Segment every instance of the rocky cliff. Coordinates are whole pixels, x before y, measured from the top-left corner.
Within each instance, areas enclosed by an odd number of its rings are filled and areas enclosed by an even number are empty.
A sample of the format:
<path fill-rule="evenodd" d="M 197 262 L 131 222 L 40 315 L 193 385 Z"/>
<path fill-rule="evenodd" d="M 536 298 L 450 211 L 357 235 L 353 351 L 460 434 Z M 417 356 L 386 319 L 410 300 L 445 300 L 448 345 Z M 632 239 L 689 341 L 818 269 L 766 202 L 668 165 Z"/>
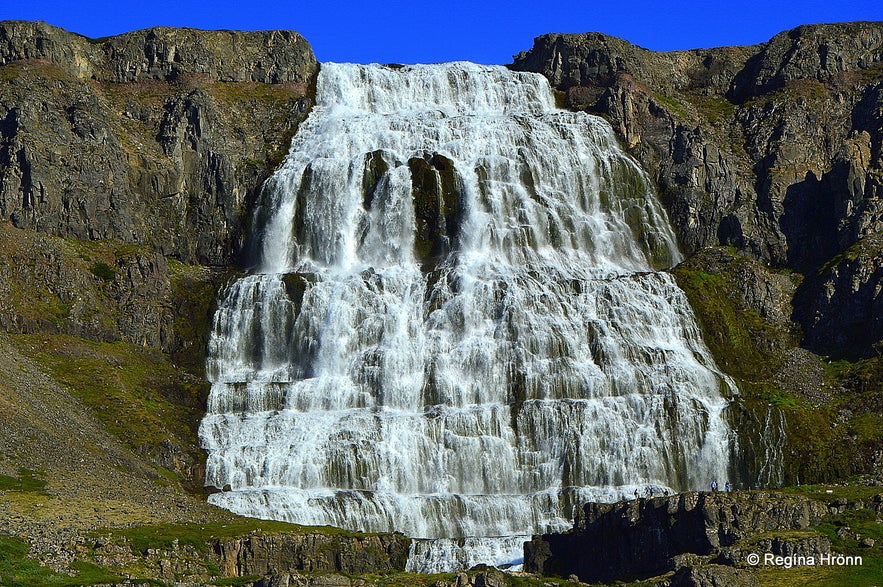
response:
<path fill-rule="evenodd" d="M 816 530 L 823 521 L 834 521 L 837 515 L 849 509 L 865 519 L 876 520 L 883 509 L 883 495 L 879 494 L 867 502 L 832 499 L 827 503 L 803 496 L 757 492 L 691 493 L 610 504 L 587 503 L 577 509 L 573 530 L 569 533 L 535 536 L 525 547 L 525 569 L 545 575 L 576 576 L 588 583 L 657 578 L 656 585 L 759 585 L 750 568 L 770 566 L 767 556 L 803 558 L 796 566 L 813 566 L 832 552 L 832 538 Z M 837 537 L 853 532 L 841 524 Z"/>
<path fill-rule="evenodd" d="M 264 181 L 286 153 L 291 137 L 312 106 L 311 89 L 318 67 L 309 44 L 294 31 L 237 32 L 155 28 L 99 40 L 88 39 L 42 23 L 9 21 L 0 23 L 0 247 L 0 327 L 10 333 L 68 335 L 82 341 L 125 344 L 158 351 L 173 383 L 165 382 L 152 394 L 183 415 L 173 420 L 158 418 L 158 430 L 135 432 L 126 423 L 115 428 L 150 460 L 199 484 L 201 454 L 194 433 L 204 406 L 203 364 L 215 294 L 230 276 L 229 269 L 240 263 L 252 205 Z M 99 377 L 78 384 L 77 395 L 99 401 Z M 71 384 L 71 374 L 60 367 L 65 361 L 49 352 L 46 360 Z M 121 420 L 117 410 L 102 409 L 101 415 L 114 422 Z"/>
<path fill-rule="evenodd" d="M 241 249 L 248 209 L 264 179 L 285 153 L 292 133 L 311 107 L 310 84 L 318 68 L 310 46 L 296 33 L 284 30 L 248 33 L 155 28 L 95 41 L 38 22 L 0 22 L 0 215 L 18 227 L 81 240 L 109 239 L 151 246 L 162 254 L 190 264 L 228 265 Z"/>
<path fill-rule="evenodd" d="M 733 246 L 775 268 L 787 268 L 811 275 L 839 253 L 883 229 L 883 101 L 883 26 L 879 23 L 804 26 L 778 35 L 763 45 L 657 53 L 596 33 L 577 35 L 553 34 L 538 37 L 532 49 L 515 57 L 513 69 L 541 72 L 565 95 L 566 105 L 605 116 L 619 132 L 631 153 L 639 159 L 660 188 L 683 246 L 691 253 L 716 245 Z M 871 355 L 869 343 L 880 341 L 883 331 L 870 327 L 840 328 L 836 349 L 823 343 L 837 327 L 817 313 L 821 305 L 797 306 L 795 317 L 806 328 L 806 344 L 826 354 Z M 880 276 L 870 270 L 839 281 L 839 296 L 849 296 L 863 317 L 875 313 L 875 302 L 866 295 L 851 296 L 855 291 L 880 289 Z M 819 292 L 808 294 L 808 299 L 817 299 Z"/>

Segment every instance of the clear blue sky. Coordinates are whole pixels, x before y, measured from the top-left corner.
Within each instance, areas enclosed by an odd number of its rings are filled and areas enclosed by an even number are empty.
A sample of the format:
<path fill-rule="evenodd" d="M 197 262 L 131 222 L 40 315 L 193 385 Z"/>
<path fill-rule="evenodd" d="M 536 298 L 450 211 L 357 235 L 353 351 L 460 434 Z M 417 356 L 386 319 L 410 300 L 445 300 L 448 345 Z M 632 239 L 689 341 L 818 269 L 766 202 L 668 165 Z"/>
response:
<path fill-rule="evenodd" d="M 883 0 L 748 0 L 721 4 L 713 1 L 589 0 L 487 0 L 369 0 L 279 1 L 255 0 L 115 0 L 1 0 L 0 19 L 42 20 L 90 37 L 106 36 L 157 25 L 239 30 L 296 29 L 310 41 L 320 61 L 389 62 L 409 63 L 466 60 L 491 64 L 508 64 L 515 53 L 531 48 L 534 37 L 547 32 L 604 32 L 656 51 L 764 42 L 776 33 L 801 24 L 861 20 L 883 20 Z"/>

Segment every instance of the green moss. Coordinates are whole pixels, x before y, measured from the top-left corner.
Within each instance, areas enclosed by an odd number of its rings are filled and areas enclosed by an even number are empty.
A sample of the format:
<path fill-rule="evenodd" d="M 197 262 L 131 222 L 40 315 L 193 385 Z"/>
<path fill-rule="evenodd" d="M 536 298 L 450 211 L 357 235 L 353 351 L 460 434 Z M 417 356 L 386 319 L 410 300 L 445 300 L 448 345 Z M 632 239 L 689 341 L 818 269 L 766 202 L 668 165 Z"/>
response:
<path fill-rule="evenodd" d="M 211 95 L 221 100 L 239 105 L 245 102 L 266 102 L 292 106 L 305 95 L 305 88 L 288 84 L 269 84 L 254 82 L 216 82 L 206 88 Z"/>
<path fill-rule="evenodd" d="M 14 61 L 0 67 L 0 82 L 7 83 L 21 79 L 29 82 L 62 81 L 73 81 L 77 79 L 68 71 L 54 63 L 44 60 L 30 59 Z"/>
<path fill-rule="evenodd" d="M 833 553 L 862 557 L 862 565 L 837 567 L 831 566 L 812 566 L 791 568 L 763 567 L 756 569 L 755 573 L 763 586 L 768 587 L 850 587 L 856 585 L 875 585 L 883 575 L 883 552 L 878 548 L 861 548 L 853 537 L 842 539 L 836 533 L 841 527 L 849 526 L 851 533 L 873 538 L 878 542 L 883 539 L 883 524 L 879 523 L 873 511 L 865 510 L 849 510 L 841 514 L 827 517 L 823 522 L 810 530 L 825 535 L 830 539 Z M 838 499 L 845 499 L 850 502 L 857 500 L 867 500 L 880 492 L 880 488 L 860 485 L 802 485 L 783 488 L 783 492 L 807 497 L 825 503 Z"/>
<path fill-rule="evenodd" d="M 7 587 L 71 587 L 115 583 L 123 580 L 123 578 L 104 567 L 85 561 L 78 561 L 72 564 L 72 569 L 77 572 L 74 576 L 58 573 L 28 557 L 28 544 L 19 539 L 0 535 L 0 585 Z"/>
<path fill-rule="evenodd" d="M 786 483 L 849 478 L 857 466 L 855 444 L 848 436 L 846 427 L 836 425 L 837 413 L 836 405 L 817 408 L 799 407 L 786 410 L 787 445 L 785 451 Z"/>
<path fill-rule="evenodd" d="M 696 108 L 702 118 L 709 123 L 713 125 L 718 125 L 732 118 L 735 112 L 736 106 L 725 98 L 720 96 L 712 96 L 692 95 L 688 97 L 689 102 Z"/>
<path fill-rule="evenodd" d="M 162 80 L 143 80 L 138 82 L 103 82 L 98 86 L 107 100 L 117 108 L 125 109 L 129 104 L 133 104 L 153 109 L 162 109 L 168 99 L 175 95 L 179 89 L 175 84 Z"/>
<path fill-rule="evenodd" d="M 883 373 L 866 363 L 860 377 L 856 366 L 844 362 L 828 364 L 826 368 L 827 389 L 834 390 L 841 387 L 866 389 L 863 393 L 832 394 L 827 402 L 820 404 L 816 396 L 811 403 L 796 394 L 793 388 L 783 389 L 775 375 L 788 356 L 786 350 L 796 345 L 793 334 L 765 321 L 760 315 L 742 305 L 739 284 L 732 281 L 747 273 L 738 270 L 739 264 L 751 262 L 730 251 L 722 274 L 712 274 L 704 269 L 716 266 L 700 259 L 688 261 L 674 270 L 674 275 L 695 310 L 704 338 L 720 367 L 735 379 L 741 392 L 739 403 L 734 410 L 745 456 L 746 474 L 751 475 L 762 464 L 756 460 L 765 456 L 759 452 L 753 456 L 751 448 L 757 441 L 757 435 L 766 433 L 767 413 L 774 408 L 783 414 L 786 441 L 783 452 L 784 483 L 828 482 L 862 472 L 875 451 L 883 448 L 883 416 L 883 390 L 873 384 Z M 844 422 L 843 413 L 852 416 Z"/>
<path fill-rule="evenodd" d="M 691 118 L 687 105 L 680 100 L 673 97 L 663 95 L 658 93 L 654 93 L 653 97 L 655 101 L 680 118 L 685 119 Z"/>
<path fill-rule="evenodd" d="M 821 82 L 815 79 L 803 78 L 785 81 L 784 91 L 788 96 L 790 100 L 802 98 L 813 101 L 823 100 L 830 97 L 830 92 L 826 86 Z"/>
<path fill-rule="evenodd" d="M 883 437 L 883 415 L 876 413 L 865 413 L 853 418 L 850 422 L 850 428 L 855 437 L 858 442 L 872 441 L 876 442 Z"/>
<path fill-rule="evenodd" d="M 517 576 L 507 575 L 506 577 L 509 587 L 601 587 L 602 584 L 587 584 L 576 581 L 572 581 L 558 577 Z M 659 577 L 643 581 L 625 582 L 618 581 L 613 584 L 619 587 L 653 587 L 659 583 Z"/>
<path fill-rule="evenodd" d="M 38 492 L 44 490 L 47 481 L 37 478 L 38 473 L 24 468 L 20 468 L 17 477 L 4 475 L 0 475 L 0 490 L 24 492 Z"/>
<path fill-rule="evenodd" d="M 218 293 L 226 283 L 240 274 L 226 270 L 212 270 L 204 267 L 184 264 L 174 260 L 169 260 L 172 300 L 176 309 L 174 321 L 175 334 L 185 343 L 173 356 L 176 365 L 199 377 L 203 377 L 208 342 L 211 332 L 212 320 L 216 306 Z M 208 388 L 193 390 L 200 393 L 207 393 Z"/>
<path fill-rule="evenodd" d="M 764 399 L 770 404 L 775 406 L 792 408 L 797 406 L 797 399 L 790 393 L 777 389 L 771 389 L 766 392 Z"/>
<path fill-rule="evenodd" d="M 777 358 L 758 345 L 768 327 L 757 313 L 738 308 L 729 292 L 731 288 L 722 276 L 680 266 L 673 271 L 678 284 L 685 292 L 697 316 L 705 339 L 719 365 L 729 374 L 745 381 L 756 382 L 769 378 L 778 362 Z"/>
<path fill-rule="evenodd" d="M 295 128 L 291 128 L 284 131 L 279 142 L 281 148 L 269 151 L 267 157 L 267 165 L 270 170 L 274 170 L 280 166 L 289 152 L 291 141 L 297 129 Z"/>
<path fill-rule="evenodd" d="M 63 335 L 14 335 L 10 338 L 17 346 L 50 372 L 56 380 L 70 389 L 93 413 L 106 429 L 138 452 L 152 454 L 164 441 L 169 440 L 194 450 L 198 443 L 196 432 L 202 411 L 200 383 L 183 377 L 160 352 L 120 342 L 101 343 Z"/>
<path fill-rule="evenodd" d="M 558 109 L 567 109 L 567 105 L 568 101 L 567 97 L 567 93 L 559 90 L 553 90 L 553 94 L 555 103 L 555 107 Z"/>
<path fill-rule="evenodd" d="M 785 487 L 781 491 L 785 493 L 803 496 L 812 499 L 826 503 L 839 498 L 846 499 L 847 501 L 866 500 L 882 492 L 880 486 L 871 486 L 851 484 L 845 485 L 813 484 L 808 485 L 798 485 Z"/>
<path fill-rule="evenodd" d="M 99 261 L 92 264 L 89 269 L 92 274 L 106 281 L 114 281 L 116 278 L 116 271 L 111 266 L 104 262 Z"/>

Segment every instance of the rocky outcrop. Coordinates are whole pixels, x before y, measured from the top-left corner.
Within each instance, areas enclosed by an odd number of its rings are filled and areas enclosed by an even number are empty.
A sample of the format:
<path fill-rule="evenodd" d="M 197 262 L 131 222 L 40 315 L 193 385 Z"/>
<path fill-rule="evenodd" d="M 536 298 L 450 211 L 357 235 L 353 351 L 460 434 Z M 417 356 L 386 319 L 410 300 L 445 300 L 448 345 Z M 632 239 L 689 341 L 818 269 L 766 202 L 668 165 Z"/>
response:
<path fill-rule="evenodd" d="M 883 26 L 876 22 L 801 27 L 776 36 L 766 44 L 747 47 L 654 53 L 597 33 L 578 35 L 549 34 L 536 39 L 533 49 L 516 56 L 513 69 L 541 72 L 566 94 L 569 106 L 604 114 L 624 138 L 631 152 L 645 165 L 668 198 L 669 209 L 683 242 L 692 250 L 715 244 L 730 244 L 749 250 L 761 258 L 780 265 L 803 263 L 838 246 L 835 236 L 826 233 L 822 250 L 802 237 L 813 232 L 801 214 L 822 222 L 831 220 L 842 235 L 881 228 L 863 209 L 878 209 L 879 190 L 879 184 L 868 170 L 871 150 L 879 153 L 881 115 L 876 111 L 881 80 L 880 68 L 883 51 Z"/>
<path fill-rule="evenodd" d="M 35 233 L 17 229 L 3 222 L 0 226 L 0 246 L 4 252 L 0 262 L 0 328 L 10 332 L 33 333 L 38 332 L 63 333 L 106 342 L 121 340 L 132 344 L 171 351 L 176 345 L 171 300 L 169 269 L 165 257 L 145 248 L 91 247 L 60 239 L 46 239 Z"/>
<path fill-rule="evenodd" d="M 408 162 L 411 174 L 416 229 L 415 234 L 415 255 L 422 263 L 425 270 L 431 270 L 456 247 L 460 229 L 463 188 L 453 162 L 445 156 L 435 153 L 424 158 L 412 158 Z"/>
<path fill-rule="evenodd" d="M 249 210 L 263 182 L 287 150 L 290 137 L 311 106 L 310 87 L 318 67 L 308 43 L 296 33 L 284 30 L 249 33 L 155 28 L 95 41 L 40 23 L 8 21 L 0 26 L 0 216 L 23 228 L 84 240 L 109 239 L 152 246 L 162 254 L 189 263 L 228 265 L 243 248 Z"/>
<path fill-rule="evenodd" d="M 863 23 L 859 22 L 833 25 L 805 25 L 779 34 L 763 45 L 761 49 L 731 81 L 730 93 L 740 101 L 781 88 L 791 80 L 804 79 L 817 79 L 822 80 L 839 73 L 877 69 L 883 59 L 883 28 L 877 23 Z"/>
<path fill-rule="evenodd" d="M 704 565 L 699 567 L 684 567 L 676 572 L 670 581 L 662 583 L 666 587 L 760 587 L 760 581 L 751 573 L 743 570 L 721 565 Z"/>
<path fill-rule="evenodd" d="M 201 487 L 202 458 L 196 435 L 207 386 L 202 379 L 214 300 L 229 276 L 229 267 L 241 262 L 252 206 L 262 185 L 287 152 L 292 135 L 312 105 L 312 86 L 318 67 L 308 43 L 292 31 L 240 32 L 155 28 L 95 41 L 39 22 L 0 22 L 0 242 L 5 254 L 0 264 L 0 330 L 22 334 L 67 335 L 104 343 L 119 342 L 164 353 L 152 356 L 165 375 L 131 383 L 139 394 L 180 415 L 151 434 L 143 425 L 107 421 L 121 439 L 156 465 L 179 474 L 186 484 Z M 90 397 L 101 420 L 122 407 L 115 398 L 102 406 L 99 392 Z M 105 375 L 99 361 L 76 370 L 95 369 L 98 380 Z M 49 353 L 46 363 L 54 365 L 71 359 Z M 70 383 L 88 388 L 88 378 Z"/>
<path fill-rule="evenodd" d="M 185 74 L 202 74 L 218 81 L 272 83 L 292 82 L 305 83 L 315 74 L 316 63 L 308 42 L 295 31 L 205 31 L 196 29 L 156 27 L 102 39 L 90 39 L 41 22 L 23 21 L 5 21 L 0 24 L 0 65 L 22 60 L 44 60 L 55 64 L 78 78 L 109 82 L 132 82 L 155 79 L 173 80 Z"/>
<path fill-rule="evenodd" d="M 805 341 L 809 347 L 824 355 L 852 356 L 879 344 L 883 325 L 883 234 L 875 234 L 860 241 L 833 259 L 802 285 L 795 299 L 795 315 L 802 324 L 806 334 Z"/>
<path fill-rule="evenodd" d="M 553 34 L 537 38 L 532 49 L 515 57 L 513 69 L 541 72 L 565 95 L 569 107 L 605 115 L 659 187 L 682 244 L 691 253 L 716 244 L 736 247 L 770 265 L 811 273 L 854 243 L 883 229 L 883 195 L 881 145 L 883 141 L 883 25 L 877 23 L 800 26 L 758 46 L 655 53 L 597 33 L 577 35 Z M 835 317 L 814 319 L 818 336 L 831 338 Z M 866 343 L 861 353 L 870 354 Z"/>
<path fill-rule="evenodd" d="M 526 571 L 562 576 L 577 575 L 583 582 L 604 582 L 653 577 L 678 568 L 711 561 L 726 549 L 767 533 L 805 530 L 819 523 L 828 512 L 825 505 L 801 497 L 762 493 L 709 494 L 692 492 L 647 500 L 641 499 L 613 504 L 588 503 L 578 508 L 572 533 L 566 534 L 549 534 L 535 537 L 525 545 L 525 567 Z M 816 546 L 824 552 L 830 552 L 830 544 L 822 539 L 803 543 L 804 549 Z M 787 548 L 777 542 L 776 547 L 781 553 Z"/>
<path fill-rule="evenodd" d="M 244 537 L 221 541 L 215 545 L 215 551 L 220 557 L 226 576 L 247 576 L 271 574 L 286 571 L 304 571 L 308 572 L 331 571 L 352 574 L 397 570 L 403 570 L 407 561 L 411 540 L 400 534 L 361 535 L 326 533 L 319 532 L 299 534 L 254 534 Z"/>

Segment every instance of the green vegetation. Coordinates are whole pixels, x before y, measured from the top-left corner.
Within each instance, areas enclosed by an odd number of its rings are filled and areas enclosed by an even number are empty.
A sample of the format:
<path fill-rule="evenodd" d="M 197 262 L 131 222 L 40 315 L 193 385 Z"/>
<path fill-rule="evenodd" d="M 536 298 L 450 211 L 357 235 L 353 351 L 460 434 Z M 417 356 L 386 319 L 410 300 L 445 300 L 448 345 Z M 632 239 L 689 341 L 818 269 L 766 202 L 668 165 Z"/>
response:
<path fill-rule="evenodd" d="M 292 138 L 296 132 L 297 128 L 290 128 L 283 132 L 279 142 L 280 148 L 270 151 L 267 156 L 267 164 L 269 170 L 275 170 L 283 162 L 289 151 Z"/>
<path fill-rule="evenodd" d="M 789 408 L 797 407 L 797 399 L 792 394 L 776 389 L 771 389 L 766 394 L 764 399 L 770 404 L 774 406 Z"/>
<path fill-rule="evenodd" d="M 721 275 L 688 268 L 682 265 L 673 272 L 678 284 L 685 292 L 699 320 L 705 340 L 719 364 L 727 373 L 743 381 L 759 383 L 770 378 L 780 360 L 761 346 L 760 343 L 776 336 L 771 327 L 754 311 L 739 307 L 734 299 L 733 286 Z"/>
<path fill-rule="evenodd" d="M 556 109 L 568 109 L 568 102 L 567 93 L 561 90 L 553 89 L 553 95 Z"/>
<path fill-rule="evenodd" d="M 30 85 L 41 84 L 52 88 L 51 81 L 72 81 L 73 77 L 68 71 L 54 63 L 44 60 L 29 59 L 13 61 L 0 67 L 0 83 L 7 83 L 17 81 L 25 81 Z"/>
<path fill-rule="evenodd" d="M 423 574 L 396 572 L 397 573 L 360 575 L 357 577 L 363 580 L 369 585 L 380 587 L 430 587 L 440 582 L 446 582 L 457 585 L 457 575 L 453 573 Z M 499 573 L 509 587 L 574 587 L 581 586 L 588 587 L 587 584 L 558 577 L 542 577 L 530 575 L 516 575 Z M 644 581 L 632 582 L 616 582 L 617 587 L 651 587 L 656 583 L 656 579 Z M 473 571 L 468 575 L 473 575 L 477 573 Z"/>
<path fill-rule="evenodd" d="M 48 481 L 37 478 L 38 473 L 24 468 L 20 468 L 17 477 L 4 475 L 0 475 L 0 490 L 24 492 L 38 492 L 43 491 Z"/>
<path fill-rule="evenodd" d="M 221 587 L 238 587 L 251 585 L 261 579 L 261 576 L 254 575 L 253 576 L 231 577 L 215 580 L 209 584 Z"/>
<path fill-rule="evenodd" d="M 293 84 L 270 84 L 255 82 L 214 82 L 206 88 L 211 95 L 221 100 L 240 106 L 246 102 L 266 102 L 294 107 L 297 101 L 304 97 L 306 90 L 305 86 Z"/>
<path fill-rule="evenodd" d="M 783 411 L 788 441 L 783 454 L 785 483 L 820 482 L 846 478 L 866 468 L 872 454 L 883 447 L 883 368 L 878 357 L 853 363 L 841 361 L 826 364 L 819 358 L 818 367 L 824 376 L 825 388 L 809 398 L 796 394 L 803 382 L 797 382 L 797 387 L 784 388 L 776 373 L 792 359 L 786 352 L 798 344 L 793 333 L 765 319 L 745 304 L 739 280 L 763 270 L 747 264 L 755 263 L 734 251 L 721 249 L 716 258 L 731 258 L 725 264 L 696 257 L 676 268 L 673 273 L 696 313 L 704 338 L 720 367 L 737 381 L 741 394 L 736 407 L 747 415 L 740 428 L 746 436 L 744 446 L 752 446 L 771 406 Z M 849 418 L 844 422 L 841 414 L 848 414 Z"/>
<path fill-rule="evenodd" d="M 14 335 L 10 338 L 20 349 L 46 368 L 58 382 L 64 385 L 89 408 L 106 429 L 138 452 L 151 456 L 166 439 L 195 451 L 198 443 L 196 433 L 206 392 L 206 384 L 201 380 L 183 376 L 161 352 L 120 342 L 101 343 L 64 335 Z"/>
<path fill-rule="evenodd" d="M 790 102 L 802 98 L 812 101 L 816 101 L 826 99 L 831 97 L 830 90 L 821 82 L 815 79 L 807 78 L 801 78 L 785 81 L 784 91 L 788 96 Z"/>
<path fill-rule="evenodd" d="M 73 563 L 72 568 L 77 572 L 74 576 L 58 573 L 41 565 L 36 561 L 28 557 L 29 548 L 27 543 L 19 539 L 0 535 L 0 585 L 7 587 L 66 587 L 85 586 L 123 581 L 123 578 L 104 567 L 85 561 L 80 561 Z"/>
<path fill-rule="evenodd" d="M 689 119 L 693 118 L 690 113 L 687 104 L 675 98 L 657 93 L 653 93 L 654 100 L 679 117 L 683 119 Z"/>
<path fill-rule="evenodd" d="M 145 525 L 131 528 L 99 531 L 95 533 L 123 537 L 128 541 L 134 553 L 144 552 L 150 549 L 170 549 L 176 544 L 180 546 L 189 545 L 202 552 L 208 551 L 214 542 L 243 536 L 253 532 L 262 532 L 268 534 L 278 533 L 319 534 L 330 536 L 365 538 L 366 534 L 348 531 L 329 526 L 317 527 L 309 527 L 283 522 L 232 516 L 232 520 L 225 522 Z"/>
<path fill-rule="evenodd" d="M 876 585 L 883 576 L 883 551 L 877 546 L 870 548 L 861 547 L 856 536 L 872 538 L 878 546 L 883 540 L 883 526 L 874 512 L 866 509 L 847 511 L 827 518 L 815 529 L 830 539 L 833 552 L 849 556 L 860 556 L 863 564 L 851 566 L 818 566 L 787 569 L 779 568 L 768 568 L 757 570 L 763 587 L 801 587 L 808 586 L 831 587 L 851 587 L 857 585 Z M 802 495 L 828 503 L 836 499 L 868 501 L 871 497 L 880 493 L 880 488 L 857 485 L 838 486 L 810 485 L 785 488 L 784 492 Z M 843 529 L 848 529 L 844 535 L 837 535 Z"/>
<path fill-rule="evenodd" d="M 176 84 L 163 80 L 143 80 L 136 82 L 103 82 L 98 86 L 105 97 L 117 108 L 125 108 L 130 104 L 148 108 L 161 109 L 165 104 L 179 89 Z"/>
<path fill-rule="evenodd" d="M 187 265 L 174 260 L 169 260 L 169 264 L 172 295 L 177 307 L 174 319 L 175 334 L 185 343 L 179 351 L 174 354 L 173 359 L 176 364 L 195 376 L 202 377 L 205 365 L 205 355 L 212 326 L 212 318 L 215 308 L 218 292 L 235 273 L 228 271 L 214 271 L 201 266 Z M 202 391 L 207 394 L 207 388 Z"/>
<path fill-rule="evenodd" d="M 779 490 L 785 493 L 803 496 L 812 499 L 826 503 L 839 498 L 849 501 L 860 500 L 867 500 L 882 492 L 880 486 L 870 486 L 850 484 L 848 485 L 835 485 L 816 484 L 812 485 L 799 485 L 786 487 Z"/>
<path fill-rule="evenodd" d="M 96 261 L 90 267 L 90 272 L 105 281 L 114 281 L 116 278 L 116 271 L 108 264 L 102 261 Z"/>
<path fill-rule="evenodd" d="M 689 101 L 698 111 L 702 118 L 712 125 L 718 125 L 730 119 L 734 115 L 736 106 L 724 97 L 715 96 L 691 95 L 687 97 Z"/>

